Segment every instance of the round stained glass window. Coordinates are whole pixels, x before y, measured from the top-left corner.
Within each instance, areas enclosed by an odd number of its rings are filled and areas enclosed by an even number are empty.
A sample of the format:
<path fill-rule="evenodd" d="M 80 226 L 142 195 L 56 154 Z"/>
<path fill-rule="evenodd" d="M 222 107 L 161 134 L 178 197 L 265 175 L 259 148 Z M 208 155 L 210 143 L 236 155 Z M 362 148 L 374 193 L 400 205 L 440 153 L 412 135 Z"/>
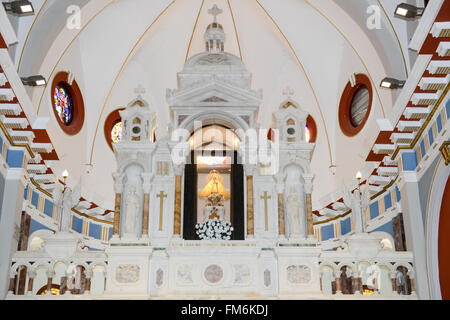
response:
<path fill-rule="evenodd" d="M 370 101 L 370 97 L 369 90 L 365 86 L 361 86 L 358 90 L 354 95 L 351 103 L 350 112 L 351 118 L 351 122 L 354 127 L 358 127 L 362 123 L 365 118 L 369 108 Z"/>
<path fill-rule="evenodd" d="M 112 143 L 116 143 L 120 141 L 121 141 L 122 135 L 122 122 L 117 122 L 113 127 L 111 131 L 111 139 Z"/>
<path fill-rule="evenodd" d="M 67 88 L 61 84 L 57 84 L 54 89 L 54 105 L 60 120 L 64 125 L 69 125 L 72 120 L 73 116 L 73 101 L 71 96 Z"/>

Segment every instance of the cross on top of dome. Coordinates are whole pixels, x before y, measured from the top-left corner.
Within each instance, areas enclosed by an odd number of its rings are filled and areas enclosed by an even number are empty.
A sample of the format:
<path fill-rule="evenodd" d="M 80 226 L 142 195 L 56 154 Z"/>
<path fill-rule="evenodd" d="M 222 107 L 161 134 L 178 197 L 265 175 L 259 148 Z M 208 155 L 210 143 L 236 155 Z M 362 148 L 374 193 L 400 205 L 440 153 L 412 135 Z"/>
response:
<path fill-rule="evenodd" d="M 205 35 L 206 51 L 216 53 L 223 52 L 224 50 L 225 34 L 222 26 L 217 21 L 217 16 L 224 11 L 215 4 L 212 8 L 208 10 L 208 13 L 214 16 L 214 21 L 208 25 Z"/>
<path fill-rule="evenodd" d="M 217 22 L 217 16 L 221 14 L 222 12 L 223 14 L 223 10 L 219 8 L 218 8 L 217 4 L 213 4 L 215 5 L 210 9 L 209 8 L 208 13 L 214 16 L 214 22 Z"/>

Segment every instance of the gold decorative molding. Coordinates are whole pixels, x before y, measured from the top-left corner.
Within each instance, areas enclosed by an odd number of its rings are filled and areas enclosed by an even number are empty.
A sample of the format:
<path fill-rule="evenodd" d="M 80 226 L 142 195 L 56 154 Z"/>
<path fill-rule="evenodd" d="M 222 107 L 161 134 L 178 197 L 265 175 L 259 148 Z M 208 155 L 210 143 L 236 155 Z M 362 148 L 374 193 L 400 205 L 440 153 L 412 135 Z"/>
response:
<path fill-rule="evenodd" d="M 400 40 L 393 24 L 392 21 L 386 11 L 380 0 L 377 0 L 377 1 L 379 5 L 382 9 L 393 31 L 400 49 L 400 54 L 401 52 L 404 67 L 405 71 L 406 78 L 410 77 L 409 76 L 406 60 L 401 44 Z"/>
<path fill-rule="evenodd" d="M 446 166 L 450 163 L 450 141 L 445 141 L 441 146 L 439 150 L 440 150 Z"/>
<path fill-rule="evenodd" d="M 19 73 L 22 59 L 24 52 L 26 46 L 31 32 L 36 22 L 42 11 L 48 0 L 45 0 L 35 17 L 27 33 L 21 52 L 17 68 L 17 73 Z"/>
<path fill-rule="evenodd" d="M 235 21 L 233 11 L 231 5 L 230 0 L 227 0 L 228 5 L 231 16 L 233 23 L 234 29 L 239 51 L 240 59 L 243 60 L 242 52 L 240 44 L 239 38 Z"/>
<path fill-rule="evenodd" d="M 197 27 L 200 15 L 204 5 L 204 1 L 206 0 L 202 0 L 202 2 L 199 10 L 197 16 L 193 29 L 188 46 L 187 53 L 186 51 L 185 63 L 188 59 L 190 50 L 192 42 L 195 32 L 195 31 Z"/>

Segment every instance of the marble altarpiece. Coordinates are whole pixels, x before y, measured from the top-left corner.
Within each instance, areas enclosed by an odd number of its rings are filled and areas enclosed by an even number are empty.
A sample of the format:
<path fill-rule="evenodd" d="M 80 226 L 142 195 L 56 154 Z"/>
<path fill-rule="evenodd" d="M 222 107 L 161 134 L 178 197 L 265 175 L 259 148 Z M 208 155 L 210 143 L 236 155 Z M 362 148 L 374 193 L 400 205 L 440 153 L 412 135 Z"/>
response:
<path fill-rule="evenodd" d="M 216 17 L 221 11 L 216 7 L 209 11 L 215 16 L 205 34 L 206 51 L 191 57 L 178 75 L 178 89 L 167 89 L 167 101 L 173 117 L 167 136 L 153 140 L 157 116 L 154 109 L 140 95 L 121 112 L 123 127 L 122 140 L 113 145 L 118 165 L 114 175 L 116 198 L 114 233 L 106 252 L 108 256 L 108 280 L 105 294 L 113 296 L 123 294 L 161 296 L 247 295 L 278 296 L 306 293 L 320 293 L 318 258 L 321 250 L 313 236 L 311 204 L 313 176 L 309 167 L 315 144 L 308 142 L 305 133 L 307 113 L 291 98 L 282 103 L 273 116 L 276 124 L 272 141 L 266 139 L 267 128 L 263 136 L 256 120 L 263 92 L 251 89 L 251 75 L 239 58 L 225 51 L 225 34 Z M 213 218 L 229 222 L 234 227 L 230 240 L 200 240 L 195 228 L 198 223 Z M 194 141 L 198 132 L 213 130 L 223 133 L 204 138 Z M 211 160 L 217 167 L 198 164 L 198 156 Z M 226 165 L 217 165 L 218 158 L 226 159 Z"/>

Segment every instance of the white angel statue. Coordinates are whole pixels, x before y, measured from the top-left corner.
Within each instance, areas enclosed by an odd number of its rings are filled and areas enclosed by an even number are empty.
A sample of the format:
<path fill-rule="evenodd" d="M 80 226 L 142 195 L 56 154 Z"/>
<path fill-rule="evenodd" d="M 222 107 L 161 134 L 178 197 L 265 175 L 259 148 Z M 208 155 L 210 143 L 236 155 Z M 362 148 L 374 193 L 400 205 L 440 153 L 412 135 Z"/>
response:
<path fill-rule="evenodd" d="M 81 186 L 79 183 L 73 190 L 68 187 L 64 187 L 59 184 L 58 183 L 54 190 L 53 195 L 54 202 L 57 207 L 59 226 L 58 232 L 68 232 L 69 230 L 71 211 L 80 201 L 81 191 Z"/>
<path fill-rule="evenodd" d="M 364 190 L 357 189 L 352 193 L 344 186 L 343 198 L 344 204 L 352 210 L 353 219 L 356 233 L 366 233 L 366 224 L 364 214 L 366 210 L 369 205 L 370 199 L 368 184 L 368 179 L 367 181 Z"/>

